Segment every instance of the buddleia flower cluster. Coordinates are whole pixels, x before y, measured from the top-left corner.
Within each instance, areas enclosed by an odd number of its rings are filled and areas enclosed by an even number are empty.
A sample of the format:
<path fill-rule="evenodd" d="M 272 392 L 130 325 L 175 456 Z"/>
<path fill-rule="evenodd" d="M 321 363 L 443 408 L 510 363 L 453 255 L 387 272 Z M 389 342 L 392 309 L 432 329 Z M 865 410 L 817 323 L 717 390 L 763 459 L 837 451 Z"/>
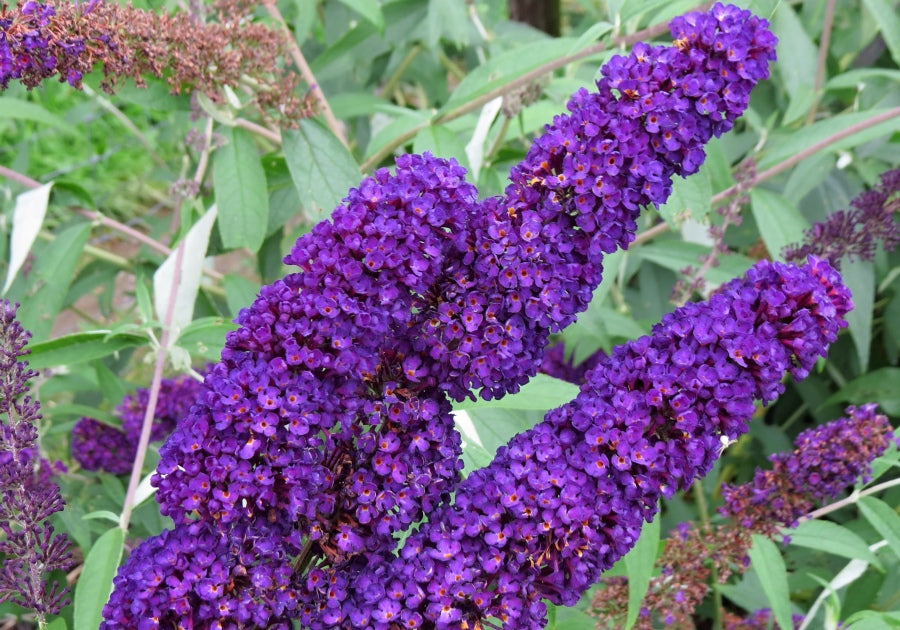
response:
<path fill-rule="evenodd" d="M 81 418 L 72 429 L 72 456 L 85 470 L 96 471 L 102 470 L 114 474 L 125 474 L 131 471 L 137 451 L 137 447 L 149 399 L 149 389 L 139 387 L 134 393 L 126 396 L 115 410 L 122 421 L 121 429 L 89 417 Z M 162 441 L 171 434 L 180 418 L 186 415 L 202 388 L 201 382 L 187 375 L 162 379 L 159 390 L 150 437 L 150 441 Z"/>
<path fill-rule="evenodd" d="M 161 508 L 176 528 L 139 546 L 119 571 L 102 628 L 287 627 L 292 618 L 305 628 L 399 628 L 468 627 L 489 615 L 505 615 L 513 628 L 537 627 L 544 615 L 540 597 L 567 601 L 598 575 L 608 560 L 631 545 L 638 520 L 652 511 L 631 511 L 612 549 L 604 547 L 593 500 L 568 512 L 569 501 L 581 500 L 589 445 L 537 476 L 562 520 L 538 535 L 516 522 L 521 509 L 540 515 L 530 493 L 491 506 L 513 481 L 492 478 L 542 461 L 555 430 L 565 431 L 569 419 L 551 419 L 501 452 L 499 463 L 459 484 L 460 438 L 452 423 L 450 399 L 494 398 L 517 391 L 538 370 L 548 339 L 584 310 L 601 278 L 603 255 L 632 242 L 641 205 L 662 203 L 671 191 L 671 178 L 698 170 L 706 141 L 728 130 L 746 107 L 752 85 L 766 77 L 776 42 L 765 21 L 735 7 L 719 6 L 673 20 L 674 46 L 637 45 L 629 56 L 616 56 L 602 68 L 596 91 L 578 91 L 513 170 L 504 195 L 480 201 L 459 163 L 425 154 L 400 156 L 393 172 L 381 168 L 351 191 L 331 217 L 300 238 L 284 261 L 298 270 L 269 286 L 238 317 L 218 364 L 212 367 L 197 401 L 162 448 L 154 483 Z M 694 476 L 708 464 L 693 451 L 711 452 L 720 432 L 737 433 L 755 397 L 771 401 L 785 368 L 798 376 L 833 336 L 850 302 L 828 266 L 817 262 L 804 269 L 760 268 L 747 287 L 793 282 L 774 312 L 763 311 L 760 331 L 721 329 L 717 310 L 733 302 L 746 323 L 757 298 L 724 296 L 707 314 L 707 338 L 674 357 L 682 367 L 712 349 L 724 364 L 704 373 L 704 392 L 728 392 L 720 411 L 711 397 L 677 436 L 703 435 L 682 448 L 627 443 L 642 456 L 685 468 L 657 471 L 647 497 Z M 603 378 L 632 373 L 622 367 L 638 360 L 626 350 L 604 362 Z M 593 412 L 602 401 L 579 400 L 560 414 Z M 457 541 L 450 534 L 461 511 L 481 520 L 466 525 Z M 604 481 L 615 507 L 634 492 Z M 648 419 L 649 441 L 670 437 L 668 429 Z M 429 521 L 398 550 L 398 538 L 427 517 Z M 757 352 L 771 353 L 769 368 L 757 363 Z M 511 541 L 504 525 L 527 538 Z"/>
<path fill-rule="evenodd" d="M 636 628 L 650 628 L 660 622 L 668 626 L 689 627 L 692 614 L 707 594 L 713 569 L 720 583 L 724 583 L 733 573 L 742 573 L 748 566 L 753 533 L 776 538 L 784 528 L 796 526 L 799 520 L 824 502 L 836 500 L 851 486 L 868 480 L 872 470 L 872 462 L 898 440 L 887 417 L 876 412 L 876 404 L 847 408 L 845 417 L 804 431 L 796 437 L 793 451 L 770 456 L 771 469 L 757 470 L 751 482 L 737 486 L 723 485 L 724 506 L 719 510 L 726 521 L 705 527 L 683 522 L 667 541 L 658 562 L 659 576 L 651 578 Z M 590 612 L 602 628 L 619 628 L 628 607 L 628 584 L 625 578 L 610 578 L 594 598 Z M 735 622 L 734 628 L 766 628 L 767 611 L 758 611 L 742 622 Z"/>
<path fill-rule="evenodd" d="M 220 0 L 212 6 L 218 20 L 209 22 L 183 11 L 170 14 L 162 14 L 104 0 L 90 0 L 86 2 L 21 0 L 14 6 L 0 0 L 0 92 L 16 79 L 30 89 L 53 77 L 81 89 L 83 78 L 95 68 L 102 68 L 104 75 L 103 88 L 111 93 L 121 81 L 131 78 L 137 86 L 144 86 L 147 76 L 164 77 L 173 93 L 196 90 L 218 103 L 224 100 L 224 87 L 237 88 L 242 79 L 250 77 L 259 87 L 254 97 L 262 113 L 285 124 L 310 114 L 310 104 L 297 95 L 298 75 L 284 70 L 285 43 L 281 35 L 265 26 L 247 21 L 252 8 L 238 0 Z"/>
<path fill-rule="evenodd" d="M 40 457 L 38 449 L 38 431 L 35 423 L 41 419 L 39 402 L 29 396 L 29 382 L 36 374 L 22 358 L 29 352 L 26 348 L 30 335 L 16 319 L 17 305 L 0 300 L 0 602 L 8 601 L 34 610 L 40 623 L 46 623 L 48 615 L 56 614 L 67 602 L 67 589 L 56 583 L 48 584 L 48 579 L 53 571 L 69 569 L 74 563 L 65 534 L 57 534 L 47 519 L 64 508 L 58 485 L 52 478 L 54 468 Z"/>

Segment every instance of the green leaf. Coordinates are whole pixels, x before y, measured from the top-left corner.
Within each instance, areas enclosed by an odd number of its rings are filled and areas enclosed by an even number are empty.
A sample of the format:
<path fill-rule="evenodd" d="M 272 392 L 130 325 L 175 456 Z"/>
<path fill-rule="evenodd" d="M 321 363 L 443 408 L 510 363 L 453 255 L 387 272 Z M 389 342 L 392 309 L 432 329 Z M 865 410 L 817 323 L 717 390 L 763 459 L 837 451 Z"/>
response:
<path fill-rule="evenodd" d="M 54 420 L 61 418 L 74 416 L 79 417 L 90 417 L 100 421 L 111 426 L 121 427 L 121 420 L 116 416 L 108 411 L 87 405 L 75 403 L 62 403 L 54 404 L 51 409 L 45 408 L 41 411 L 46 415 L 51 412 Z M 46 433 L 53 433 L 59 423 L 55 422 Z"/>
<path fill-rule="evenodd" d="M 314 218 L 318 218 L 335 208 L 347 194 L 349 189 L 358 185 L 360 178 L 359 166 L 345 146 L 327 129 L 311 119 L 300 120 L 298 130 L 285 130 L 282 134 L 285 159 L 302 204 Z"/>
<path fill-rule="evenodd" d="M 863 3 L 875 19 L 875 23 L 879 26 L 882 36 L 890 51 L 895 64 L 900 65 L 900 19 L 898 19 L 897 8 L 884 0 L 863 0 Z"/>
<path fill-rule="evenodd" d="M 859 499 L 858 504 L 861 511 L 865 517 L 877 532 L 887 541 L 888 545 L 895 555 L 900 559 L 900 517 L 896 510 L 883 501 L 874 497 L 866 496 Z"/>
<path fill-rule="evenodd" d="M 74 596 L 74 628 L 98 628 L 102 618 L 102 610 L 112 591 L 112 581 L 122 555 L 124 539 L 124 531 L 118 527 L 114 527 L 103 534 L 93 545 L 85 560 L 81 575 L 76 585 Z"/>
<path fill-rule="evenodd" d="M 568 403 L 577 396 L 579 388 L 571 383 L 539 373 L 533 377 L 515 394 L 509 394 L 501 398 L 488 401 L 479 399 L 475 401 L 467 400 L 460 402 L 454 403 L 454 410 L 495 409 L 534 410 L 546 411 Z"/>
<path fill-rule="evenodd" d="M 471 173 L 471 169 L 466 156 L 466 146 L 459 134 L 442 125 L 429 125 L 421 130 L 413 140 L 413 153 L 422 153 L 429 151 L 438 157 L 449 158 L 454 157 Z"/>
<path fill-rule="evenodd" d="M 224 126 L 220 130 L 226 141 L 226 145 L 216 150 L 213 157 L 214 170 L 213 177 L 216 206 L 218 210 L 218 225 L 223 245 L 228 249 L 245 247 L 255 252 L 259 249 L 265 236 L 269 213 L 267 183 L 257 149 L 249 133 L 240 128 Z"/>
<path fill-rule="evenodd" d="M 473 70 L 460 82 L 438 114 L 438 116 L 452 111 L 489 92 L 512 81 L 545 64 L 568 54 L 576 40 L 572 38 L 551 39 L 541 40 L 540 45 L 524 45 L 497 55 Z"/>
<path fill-rule="evenodd" d="M 839 402 L 846 402 L 856 405 L 872 402 L 877 402 L 887 414 L 894 416 L 900 415 L 900 368 L 890 367 L 885 367 L 877 369 L 852 380 L 828 398 L 821 406 L 825 406 Z"/>
<path fill-rule="evenodd" d="M 704 222 L 711 209 L 711 199 L 712 193 L 709 167 L 705 163 L 697 173 L 687 178 L 676 178 L 673 183 L 672 192 L 666 203 L 659 207 L 660 214 L 671 227 L 678 227 L 683 222 L 685 217 L 688 216 L 699 222 Z"/>
<path fill-rule="evenodd" d="M 1 293 L 5 294 L 9 289 L 19 270 L 24 263 L 41 229 L 49 202 L 50 192 L 54 182 L 50 182 L 39 187 L 22 193 L 17 196 L 13 215 L 10 242 L 10 257 L 6 280 Z"/>
<path fill-rule="evenodd" d="M 699 266 L 699 257 L 709 252 L 709 247 L 694 243 L 672 240 L 661 240 L 656 242 L 642 245 L 633 249 L 633 253 L 639 257 L 653 262 L 678 273 L 687 266 Z M 708 282 L 714 285 L 719 285 L 743 274 L 754 263 L 750 258 L 735 254 L 730 254 L 721 257 L 719 266 L 710 268 L 705 276 Z"/>
<path fill-rule="evenodd" d="M 18 317 L 23 326 L 32 332 L 34 340 L 42 340 L 48 337 L 57 316 L 66 303 L 66 297 L 91 230 L 90 223 L 79 223 L 72 226 L 57 235 L 54 241 L 43 248 L 40 256 L 36 256 L 37 261 L 30 280 L 38 289 L 24 301 L 18 313 Z"/>
<path fill-rule="evenodd" d="M 82 516 L 82 518 L 86 520 L 99 519 L 105 519 L 117 524 L 119 521 L 119 515 L 107 510 L 99 510 L 97 511 L 91 512 Z"/>
<path fill-rule="evenodd" d="M 776 51 L 779 59 L 789 59 L 788 63 L 775 63 L 775 68 L 782 78 L 782 83 L 790 97 L 789 105 L 784 114 L 782 125 L 787 125 L 806 114 L 815 101 L 814 81 L 816 72 L 817 56 L 817 49 L 804 29 L 803 25 L 791 6 L 783 2 L 776 9 L 772 22 L 772 30 L 778 38 Z"/>
<path fill-rule="evenodd" d="M 473 27 L 468 17 L 465 3 L 442 0 L 429 0 L 426 21 L 427 45 L 431 48 L 436 48 L 441 39 L 449 41 L 461 48 L 469 45 L 472 39 L 471 34 Z"/>
<path fill-rule="evenodd" d="M 36 103 L 10 97 L 0 97 L 0 119 L 27 120 L 54 127 L 66 133 L 75 133 L 75 128 L 60 117 L 50 112 L 42 106 Z"/>
<path fill-rule="evenodd" d="M 384 147 L 400 136 L 404 136 L 418 129 L 429 125 L 429 113 L 416 110 L 403 110 L 397 117 L 376 132 L 367 145 L 364 157 L 369 159 Z"/>
<path fill-rule="evenodd" d="M 869 111 L 835 115 L 797 130 L 779 129 L 771 134 L 766 144 L 766 152 L 759 161 L 758 169 L 762 171 L 778 164 L 809 148 L 813 145 L 849 128 L 854 125 L 862 123 L 888 110 L 879 109 Z M 900 116 L 895 116 L 887 120 L 857 132 L 829 145 L 820 150 L 830 152 L 836 152 L 854 147 L 878 138 L 888 137 L 893 133 L 900 130 Z"/>
<path fill-rule="evenodd" d="M 225 337 L 227 333 L 236 329 L 237 325 L 228 321 L 221 317 L 212 316 L 195 320 L 183 329 L 177 341 L 177 345 L 191 353 L 211 360 L 218 359 L 225 344 Z"/>
<path fill-rule="evenodd" d="M 569 55 L 576 53 L 587 47 L 603 37 L 612 31 L 614 27 L 610 22 L 605 21 L 601 21 L 594 24 L 577 39 L 568 52 Z"/>
<path fill-rule="evenodd" d="M 385 27 L 385 20 L 379 4 L 377 0 L 338 0 L 342 3 L 360 15 L 373 25 L 383 34 Z"/>
<path fill-rule="evenodd" d="M 781 554 L 775 543 L 765 536 L 753 534 L 752 539 L 753 543 L 749 553 L 751 563 L 758 576 L 763 590 L 767 598 L 776 620 L 777 624 L 783 628 L 793 628 L 791 610 L 790 595 L 785 564 Z"/>
<path fill-rule="evenodd" d="M 888 68 L 872 67 L 849 70 L 830 79 L 825 86 L 826 90 L 837 89 L 857 88 L 874 79 L 883 79 L 891 82 L 900 83 L 900 70 Z"/>
<path fill-rule="evenodd" d="M 881 562 L 860 536 L 847 528 L 829 521 L 817 520 L 804 521 L 795 528 L 785 532 L 790 538 L 790 544 L 813 549 L 852 559 L 859 559 L 883 570 Z"/>
<path fill-rule="evenodd" d="M 626 621 L 626 630 L 632 628 L 638 617 L 644 597 L 648 589 L 657 557 L 660 537 L 660 519 L 659 515 L 651 521 L 643 524 L 640 536 L 636 544 L 624 557 L 628 582 L 628 609 Z"/>
<path fill-rule="evenodd" d="M 122 349 L 141 345 L 147 342 L 147 338 L 142 335 L 130 334 L 121 334 L 110 337 L 107 331 L 94 331 L 90 332 L 70 334 L 47 341 L 29 345 L 31 352 L 26 358 L 33 370 L 64 365 L 73 365 L 90 361 L 108 356 Z"/>
<path fill-rule="evenodd" d="M 254 302 L 260 290 L 259 282 L 255 282 L 236 274 L 226 274 L 224 285 L 229 312 L 232 317 L 236 317 L 242 308 L 247 307 Z"/>
<path fill-rule="evenodd" d="M 772 259 L 784 261 L 783 250 L 787 245 L 803 242 L 804 237 L 804 231 L 809 228 L 809 223 L 800 213 L 794 205 L 790 203 L 780 194 L 761 188 L 754 188 L 750 193 L 752 212 L 760 234 Z"/>
<path fill-rule="evenodd" d="M 856 348 L 861 371 L 865 372 L 868 366 L 870 353 L 875 289 L 874 266 L 871 261 L 856 260 L 852 261 L 844 260 L 841 269 L 842 280 L 851 291 L 854 307 L 846 316 L 849 332 Z"/>

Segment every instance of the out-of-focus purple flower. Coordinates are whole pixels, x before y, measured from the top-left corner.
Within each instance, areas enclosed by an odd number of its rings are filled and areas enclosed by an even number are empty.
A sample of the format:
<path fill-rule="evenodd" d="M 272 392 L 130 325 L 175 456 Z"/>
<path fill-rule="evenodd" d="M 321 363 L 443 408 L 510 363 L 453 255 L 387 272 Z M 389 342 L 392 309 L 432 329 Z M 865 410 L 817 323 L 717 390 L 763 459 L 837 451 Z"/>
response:
<path fill-rule="evenodd" d="M 722 492 L 725 504 L 720 510 L 723 515 L 732 517 L 749 527 L 758 528 L 765 523 L 774 523 L 780 526 L 795 526 L 798 518 L 808 513 L 819 502 L 837 497 L 849 487 L 860 481 L 866 482 L 871 473 L 871 461 L 883 453 L 892 440 L 900 441 L 893 437 L 893 428 L 885 415 L 876 413 L 877 404 L 872 403 L 857 407 L 849 407 L 845 418 L 803 431 L 797 438 L 794 452 L 772 455 L 769 459 L 772 463 L 771 470 L 758 470 L 751 482 L 739 486 L 723 485 Z"/>
<path fill-rule="evenodd" d="M 811 255 L 827 259 L 838 268 L 843 257 L 871 260 L 874 256 L 876 243 L 880 241 L 886 250 L 893 250 L 900 241 L 900 230 L 895 217 L 900 207 L 900 168 L 883 173 L 876 188 L 862 193 L 851 201 L 851 209 L 834 212 L 823 222 L 816 223 L 805 232 L 805 241 L 801 244 L 796 244 L 785 247 L 784 255 L 787 260 L 802 260 Z"/>
<path fill-rule="evenodd" d="M 665 544 L 664 550 L 657 562 L 659 576 L 652 578 L 642 604 L 643 613 L 635 626 L 636 630 L 650 630 L 660 622 L 677 627 L 688 627 L 695 610 L 707 594 L 713 567 L 719 583 L 725 583 L 733 573 L 743 573 L 748 566 L 753 534 L 775 537 L 823 502 L 838 499 L 848 486 L 865 479 L 871 474 L 871 462 L 886 450 L 894 438 L 892 427 L 886 416 L 875 413 L 875 404 L 849 408 L 845 417 L 803 432 L 795 440 L 793 452 L 772 456 L 773 469 L 758 471 L 750 483 L 739 486 L 724 486 L 726 504 L 720 511 L 730 520 L 707 527 L 683 522 Z M 628 580 L 613 576 L 595 596 L 589 613 L 597 619 L 599 628 L 617 628 L 622 625 L 628 605 Z M 767 611 L 758 611 L 745 619 L 734 618 L 733 628 L 765 628 L 768 617 Z"/>
<path fill-rule="evenodd" d="M 50 466 L 39 456 L 37 448 L 38 435 L 35 422 L 41 418 L 39 402 L 28 395 L 30 379 L 36 375 L 21 358 L 29 352 L 25 348 L 30 336 L 16 319 L 17 306 L 0 300 L 0 533 L 0 601 L 10 601 L 35 611 L 43 623 L 49 614 L 56 614 L 67 602 L 67 588 L 62 588 L 56 583 L 49 585 L 45 582 L 52 571 L 69 569 L 73 561 L 65 534 L 55 534 L 47 518 L 65 507 L 57 485 L 50 477 Z"/>
<path fill-rule="evenodd" d="M 72 457 L 87 471 L 105 471 L 117 475 L 130 473 L 135 456 L 137 443 L 118 428 L 88 417 L 83 417 L 73 426 L 71 447 Z"/>
<path fill-rule="evenodd" d="M 72 453 L 74 458 L 84 469 L 93 471 L 104 470 L 113 474 L 126 474 L 131 470 L 135 458 L 141 430 L 149 399 L 149 389 L 139 387 L 134 393 L 125 397 L 116 410 L 122 421 L 122 429 L 88 418 L 81 418 L 72 429 Z M 185 416 L 202 391 L 202 383 L 186 374 L 172 379 L 162 379 L 158 396 L 150 438 L 153 441 L 165 439 L 174 429 L 179 419 Z"/>
<path fill-rule="evenodd" d="M 606 353 L 601 349 L 597 350 L 576 365 L 574 361 L 574 353 L 567 357 L 564 343 L 560 342 L 550 347 L 544 352 L 539 370 L 542 373 L 580 386 L 585 380 L 586 373 L 593 368 L 602 360 L 606 358 Z"/>
<path fill-rule="evenodd" d="M 544 597 L 555 604 L 570 605 L 636 542 L 643 522 L 654 518 L 661 495 L 668 496 L 706 474 L 720 454 L 722 440 L 732 440 L 745 432 L 757 400 L 772 402 L 783 389 L 782 379 L 786 372 L 801 380 L 836 337 L 851 306 L 850 296 L 836 272 L 824 261 L 812 260 L 803 268 L 762 261 L 744 276 L 725 285 L 705 303 L 691 303 L 665 316 L 649 335 L 614 349 L 588 376 L 576 400 L 547 414 L 543 422 L 513 438 L 488 467 L 475 471 L 457 487 L 454 503 L 442 504 L 407 541 L 398 557 L 370 563 L 349 586 L 341 618 L 365 617 L 375 601 L 391 597 L 388 585 L 396 581 L 403 586 L 404 613 L 426 620 L 409 627 L 458 628 L 492 616 L 517 629 L 541 629 L 545 622 Z M 320 599 L 319 616 L 302 622 L 306 628 L 338 628 L 322 616 L 329 604 Z"/>

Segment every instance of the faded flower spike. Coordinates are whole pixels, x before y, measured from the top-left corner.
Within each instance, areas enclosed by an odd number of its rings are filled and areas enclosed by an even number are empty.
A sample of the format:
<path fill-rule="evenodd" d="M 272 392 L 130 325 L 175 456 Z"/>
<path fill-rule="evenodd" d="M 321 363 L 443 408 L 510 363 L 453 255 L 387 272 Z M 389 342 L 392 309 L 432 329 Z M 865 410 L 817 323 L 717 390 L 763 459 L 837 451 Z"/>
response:
<path fill-rule="evenodd" d="M 16 319 L 17 306 L 0 300 L 0 533 L 0 602 L 9 601 L 34 610 L 42 623 L 48 615 L 55 614 L 67 603 L 67 588 L 62 588 L 56 583 L 47 585 L 47 579 L 52 571 L 69 569 L 73 563 L 68 541 L 64 534 L 56 534 L 47 520 L 49 516 L 62 510 L 64 506 L 57 484 L 52 480 L 48 463 L 39 456 L 37 448 L 38 433 L 35 424 L 41 417 L 39 403 L 28 395 L 30 379 L 36 375 L 21 358 L 29 352 L 25 348 L 30 336 Z"/>
<path fill-rule="evenodd" d="M 707 528 L 685 523 L 666 542 L 665 550 L 657 562 L 661 575 L 652 578 L 642 604 L 642 611 L 635 628 L 648 630 L 659 625 L 688 627 L 693 613 L 706 596 L 713 567 L 720 583 L 724 583 L 732 573 L 742 573 L 749 564 L 748 552 L 751 547 L 753 533 L 776 538 L 784 527 L 795 526 L 799 518 L 808 514 L 824 502 L 837 499 L 852 485 L 868 478 L 873 460 L 884 453 L 895 439 L 892 427 L 886 416 L 876 413 L 874 403 L 857 407 L 848 407 L 845 417 L 802 432 L 795 441 L 793 452 L 775 454 L 769 458 L 773 465 L 770 470 L 758 470 L 751 482 L 738 486 L 724 485 L 723 492 L 726 503 L 719 512 L 729 520 Z M 609 578 L 593 599 L 591 614 L 598 619 L 598 628 L 621 628 L 628 605 L 628 581 L 624 578 Z M 761 624 L 732 627 L 766 628 L 767 615 L 759 611 L 745 621 L 761 620 Z"/>
<path fill-rule="evenodd" d="M 223 87 L 237 88 L 243 79 L 251 79 L 258 87 L 254 95 L 255 103 L 263 113 L 290 125 L 311 113 L 309 103 L 297 96 L 298 75 L 284 69 L 284 42 L 281 36 L 263 25 L 247 21 L 249 8 L 237 0 L 222 0 L 211 5 L 218 21 L 207 23 L 184 11 L 168 14 L 161 14 L 103 0 L 90 0 L 86 2 L 21 0 L 13 7 L 0 0 L 0 91 L 5 90 L 11 81 L 18 80 L 30 89 L 55 76 L 77 88 L 81 87 L 83 77 L 102 64 L 103 88 L 110 92 L 124 79 L 130 78 L 139 86 L 143 86 L 146 76 L 165 77 L 173 93 L 196 90 L 218 103 L 224 100 Z"/>
<path fill-rule="evenodd" d="M 881 241 L 885 250 L 892 251 L 900 241 L 900 228 L 895 217 L 900 209 L 900 168 L 881 173 L 878 185 L 874 189 L 863 192 L 850 202 L 851 208 L 833 213 L 825 221 L 816 223 L 806 231 L 804 243 L 785 247 L 784 255 L 787 260 L 802 260 L 811 255 L 827 259 L 839 269 L 842 258 L 870 260 L 874 257 L 877 242 Z"/>

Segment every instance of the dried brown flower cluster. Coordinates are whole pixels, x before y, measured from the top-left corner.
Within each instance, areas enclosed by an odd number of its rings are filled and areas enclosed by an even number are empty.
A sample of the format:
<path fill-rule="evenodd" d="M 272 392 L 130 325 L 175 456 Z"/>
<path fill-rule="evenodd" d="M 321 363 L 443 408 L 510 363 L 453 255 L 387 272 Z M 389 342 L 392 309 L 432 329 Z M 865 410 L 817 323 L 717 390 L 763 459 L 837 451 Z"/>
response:
<path fill-rule="evenodd" d="M 266 118 L 289 124 L 311 114 L 310 101 L 298 94 L 299 77 L 284 66 L 286 42 L 282 34 L 249 19 L 251 7 L 236 0 L 221 0 L 210 7 L 211 20 L 205 21 L 187 12 L 160 14 L 100 0 L 85 3 L 61 2 L 42 3 L 21 0 L 14 10 L 0 4 L 0 40 L 5 58 L 2 88 L 12 79 L 17 79 L 30 88 L 55 75 L 79 88 L 83 76 L 102 63 L 104 78 L 102 88 L 110 93 L 126 78 L 143 87 L 147 75 L 165 79 L 173 93 L 199 91 L 216 103 L 224 102 L 226 86 L 249 96 Z"/>

